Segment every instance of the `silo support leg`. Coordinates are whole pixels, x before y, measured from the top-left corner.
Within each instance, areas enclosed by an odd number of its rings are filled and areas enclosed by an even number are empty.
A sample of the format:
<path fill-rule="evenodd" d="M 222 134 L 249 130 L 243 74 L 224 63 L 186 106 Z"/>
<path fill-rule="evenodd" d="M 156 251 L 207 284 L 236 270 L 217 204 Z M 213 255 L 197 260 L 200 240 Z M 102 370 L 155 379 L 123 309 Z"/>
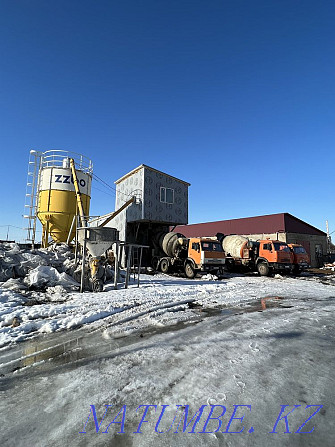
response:
<path fill-rule="evenodd" d="M 85 261 L 86 243 L 86 237 L 83 242 L 82 249 L 82 264 L 81 279 L 80 292 L 82 293 L 84 292 L 84 288 L 85 270 Z"/>
<path fill-rule="evenodd" d="M 42 243 L 43 248 L 47 248 L 48 247 L 48 243 L 49 227 L 49 221 L 47 221 L 45 226 L 43 226 L 43 230 Z"/>

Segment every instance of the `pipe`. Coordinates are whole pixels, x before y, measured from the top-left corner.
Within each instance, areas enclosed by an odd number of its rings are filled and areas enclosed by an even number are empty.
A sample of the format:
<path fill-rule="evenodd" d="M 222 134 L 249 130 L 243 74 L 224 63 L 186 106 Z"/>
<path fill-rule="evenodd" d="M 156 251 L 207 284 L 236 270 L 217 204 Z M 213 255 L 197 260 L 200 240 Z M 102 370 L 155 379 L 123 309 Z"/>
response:
<path fill-rule="evenodd" d="M 80 218 L 82 228 L 87 226 L 85 217 L 84 212 L 79 185 L 79 184 L 75 168 L 74 158 L 70 158 L 70 165 L 72 173 L 76 195 Z"/>
<path fill-rule="evenodd" d="M 67 240 L 66 242 L 68 246 L 70 242 L 70 236 L 72 232 L 74 224 L 76 218 L 76 214 L 75 216 L 74 214 L 71 226 L 68 234 Z"/>
<path fill-rule="evenodd" d="M 99 227 L 103 227 L 108 223 L 122 211 L 131 204 L 135 202 L 135 197 L 132 197 L 132 198 L 123 204 L 118 210 L 113 212 L 109 214 L 95 219 L 90 221 L 91 224 L 94 221 L 102 219 L 100 218 L 103 217 L 107 217 L 99 226 Z"/>

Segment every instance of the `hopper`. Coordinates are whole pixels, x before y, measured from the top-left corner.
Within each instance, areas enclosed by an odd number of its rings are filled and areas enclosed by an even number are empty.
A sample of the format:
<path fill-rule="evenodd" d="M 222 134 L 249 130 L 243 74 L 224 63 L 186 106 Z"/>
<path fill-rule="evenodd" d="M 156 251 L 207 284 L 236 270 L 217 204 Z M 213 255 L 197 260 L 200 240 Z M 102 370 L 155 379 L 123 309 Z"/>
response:
<path fill-rule="evenodd" d="M 92 257 L 97 258 L 101 257 L 111 246 L 115 242 L 119 240 L 119 232 L 115 228 L 103 227 L 89 227 L 83 228 L 78 228 L 78 237 L 79 243 L 83 246 L 85 239 L 86 241 L 86 247 L 88 251 Z"/>

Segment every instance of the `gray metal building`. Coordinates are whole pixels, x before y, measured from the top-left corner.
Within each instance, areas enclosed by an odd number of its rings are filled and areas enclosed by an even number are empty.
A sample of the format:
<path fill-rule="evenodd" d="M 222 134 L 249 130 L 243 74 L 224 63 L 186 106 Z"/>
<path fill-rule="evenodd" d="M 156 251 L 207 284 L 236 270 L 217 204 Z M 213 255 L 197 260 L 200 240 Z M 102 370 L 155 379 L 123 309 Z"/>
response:
<path fill-rule="evenodd" d="M 129 206 L 109 222 L 108 226 L 115 227 L 120 233 L 120 239 L 129 243 L 134 243 L 146 245 L 151 245 L 151 241 L 154 235 L 161 231 L 169 231 L 169 226 L 184 225 L 188 223 L 188 188 L 190 184 L 184 181 L 143 164 L 142 164 L 119 179 L 115 182 L 116 188 L 116 197 L 115 210 L 117 210 L 132 197 L 136 196 L 136 201 Z"/>

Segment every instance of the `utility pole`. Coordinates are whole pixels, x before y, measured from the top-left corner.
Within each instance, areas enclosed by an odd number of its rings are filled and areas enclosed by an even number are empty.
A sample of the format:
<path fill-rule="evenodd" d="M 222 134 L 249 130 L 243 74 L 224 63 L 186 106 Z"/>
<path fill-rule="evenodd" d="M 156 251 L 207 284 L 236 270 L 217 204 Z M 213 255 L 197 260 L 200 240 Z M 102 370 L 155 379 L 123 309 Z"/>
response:
<path fill-rule="evenodd" d="M 330 252 L 330 238 L 329 229 L 328 220 L 326 220 L 326 224 L 327 240 L 327 254 L 331 253 Z"/>

